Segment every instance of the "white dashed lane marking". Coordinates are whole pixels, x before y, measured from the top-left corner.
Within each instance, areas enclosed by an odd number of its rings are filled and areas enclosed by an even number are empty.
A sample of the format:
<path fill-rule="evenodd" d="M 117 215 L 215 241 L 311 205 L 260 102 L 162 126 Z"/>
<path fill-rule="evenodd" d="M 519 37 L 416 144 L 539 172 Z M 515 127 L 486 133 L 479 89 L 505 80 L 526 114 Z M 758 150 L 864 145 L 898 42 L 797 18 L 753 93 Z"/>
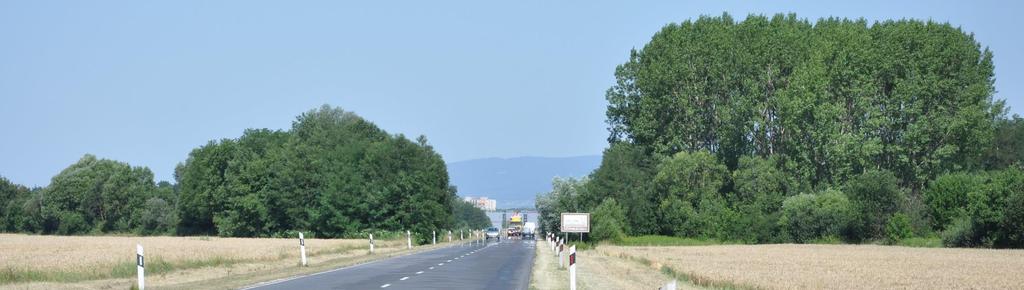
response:
<path fill-rule="evenodd" d="M 380 286 L 382 287 L 380 288 L 386 288 L 392 285 L 390 284 L 385 284 Z"/>
<path fill-rule="evenodd" d="M 402 278 L 401 277 L 400 281 L 403 281 L 408 279 L 410 277 L 407 276 Z"/>
<path fill-rule="evenodd" d="M 424 273 L 424 271 L 419 271 L 414 274 L 418 274 L 417 275 Z"/>

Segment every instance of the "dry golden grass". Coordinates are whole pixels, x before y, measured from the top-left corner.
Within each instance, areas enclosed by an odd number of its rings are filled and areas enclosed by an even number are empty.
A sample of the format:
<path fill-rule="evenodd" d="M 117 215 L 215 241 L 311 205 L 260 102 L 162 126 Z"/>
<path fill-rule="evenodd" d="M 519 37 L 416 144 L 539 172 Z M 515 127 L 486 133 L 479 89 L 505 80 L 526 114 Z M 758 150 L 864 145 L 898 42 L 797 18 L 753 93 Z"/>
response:
<path fill-rule="evenodd" d="M 368 255 L 368 241 L 361 239 L 306 239 L 310 267 L 299 267 L 299 247 L 297 239 L 272 239 L 193 237 L 42 236 L 13 234 L 0 234 L 0 288 L 33 289 L 71 288 L 92 289 L 126 288 L 134 283 L 135 269 L 135 243 L 141 243 L 145 248 L 147 263 L 147 285 L 151 288 L 226 288 L 242 286 L 257 282 L 362 262 L 407 252 L 404 240 L 378 241 L 376 255 Z M 426 246 L 414 250 L 423 250 L 438 247 Z"/>
<path fill-rule="evenodd" d="M 89 271 L 96 268 L 110 269 L 124 263 L 134 264 L 136 243 L 144 245 L 147 259 L 173 263 L 178 263 L 208 260 L 248 261 L 274 260 L 291 258 L 298 261 L 299 254 L 298 239 L 276 239 L 193 237 L 126 237 L 104 236 L 46 236 L 11 234 L 0 234 L 0 267 L 45 271 Z M 307 239 L 307 255 L 314 256 L 323 252 L 362 247 L 367 247 L 367 240 L 321 239 Z"/>
<path fill-rule="evenodd" d="M 670 247 L 636 247 L 602 246 L 598 249 L 608 255 L 648 261 L 656 268 L 666 266 L 678 273 L 692 278 L 694 283 L 702 285 L 728 285 L 746 288 L 774 289 L 1021 289 L 1024 284 L 1024 250 L 915 248 L 869 245 L 788 245 L 745 245 Z"/>
<path fill-rule="evenodd" d="M 673 278 L 663 274 L 659 270 L 632 259 L 608 255 L 598 247 L 598 250 L 577 251 L 577 288 L 582 290 L 595 289 L 658 289 Z M 558 259 L 543 240 L 538 242 L 531 280 L 530 289 L 551 290 L 569 289 L 568 280 L 568 272 L 566 268 L 558 269 Z M 703 289 L 680 280 L 676 289 Z M 567 263 L 567 258 L 563 257 L 563 263 Z"/>

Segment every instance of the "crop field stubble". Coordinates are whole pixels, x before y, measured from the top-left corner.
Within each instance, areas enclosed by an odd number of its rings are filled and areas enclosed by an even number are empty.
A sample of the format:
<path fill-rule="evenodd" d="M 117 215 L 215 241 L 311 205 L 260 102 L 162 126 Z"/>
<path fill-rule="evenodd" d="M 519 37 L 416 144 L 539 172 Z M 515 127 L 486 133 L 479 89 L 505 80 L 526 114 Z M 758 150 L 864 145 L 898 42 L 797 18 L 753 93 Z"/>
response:
<path fill-rule="evenodd" d="M 804 245 L 782 244 L 778 245 L 732 245 L 669 247 L 633 246 L 600 246 L 597 250 L 608 256 L 648 261 L 656 268 L 664 268 L 688 278 L 697 285 L 765 289 L 1020 289 L 1024 286 L 1024 250 L 963 249 L 945 248 L 917 248 L 870 245 Z"/>
<path fill-rule="evenodd" d="M 153 280 L 151 286 L 218 278 L 217 276 L 278 269 L 297 268 L 299 261 L 299 244 L 297 239 L 192 237 L 47 236 L 14 234 L 0 234 L 0 288 L 103 288 L 114 285 L 131 284 L 135 274 L 135 243 L 142 244 L 145 248 L 147 268 L 147 280 Z M 329 260 L 352 259 L 368 256 L 368 241 L 363 239 L 307 239 L 306 243 L 310 264 Z M 377 241 L 377 253 L 384 254 L 401 251 L 404 247 L 404 240 Z M 107 282 L 95 282 L 99 280 L 111 280 Z"/>

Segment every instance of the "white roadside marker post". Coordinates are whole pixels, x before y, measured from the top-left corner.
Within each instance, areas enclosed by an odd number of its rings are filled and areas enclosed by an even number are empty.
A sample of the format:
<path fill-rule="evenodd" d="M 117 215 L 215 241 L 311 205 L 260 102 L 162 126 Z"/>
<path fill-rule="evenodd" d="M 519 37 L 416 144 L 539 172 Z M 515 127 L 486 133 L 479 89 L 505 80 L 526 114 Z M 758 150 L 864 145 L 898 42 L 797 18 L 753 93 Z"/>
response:
<path fill-rule="evenodd" d="M 558 254 L 559 268 L 564 268 L 564 261 L 563 256 L 564 248 L 564 244 L 560 242 L 558 248 Z"/>
<path fill-rule="evenodd" d="M 464 240 L 463 230 L 460 229 L 460 241 L 463 240 Z"/>
<path fill-rule="evenodd" d="M 658 290 L 676 290 L 677 288 L 677 280 L 672 280 L 663 287 Z"/>
<path fill-rule="evenodd" d="M 300 244 L 301 260 L 302 266 L 307 266 L 306 250 L 304 242 L 304 236 L 302 232 L 300 232 L 299 235 Z"/>
<path fill-rule="evenodd" d="M 432 244 L 436 244 L 436 231 L 432 231 Z"/>
<path fill-rule="evenodd" d="M 370 254 L 373 254 L 374 252 L 374 239 L 372 234 L 373 233 L 369 234 L 369 248 Z"/>
<path fill-rule="evenodd" d="M 452 231 L 449 230 L 448 233 L 448 242 L 451 243 L 452 241 Z"/>
<path fill-rule="evenodd" d="M 411 233 L 408 229 L 407 232 L 407 247 L 408 249 L 412 249 L 411 238 Z"/>
<path fill-rule="evenodd" d="M 569 262 L 570 290 L 576 290 L 576 249 L 575 245 L 572 245 L 569 250 L 570 254 L 569 255 Z"/>
<path fill-rule="evenodd" d="M 138 286 L 140 290 L 145 290 L 144 267 L 144 252 L 143 248 L 141 244 L 137 244 L 137 268 Z"/>

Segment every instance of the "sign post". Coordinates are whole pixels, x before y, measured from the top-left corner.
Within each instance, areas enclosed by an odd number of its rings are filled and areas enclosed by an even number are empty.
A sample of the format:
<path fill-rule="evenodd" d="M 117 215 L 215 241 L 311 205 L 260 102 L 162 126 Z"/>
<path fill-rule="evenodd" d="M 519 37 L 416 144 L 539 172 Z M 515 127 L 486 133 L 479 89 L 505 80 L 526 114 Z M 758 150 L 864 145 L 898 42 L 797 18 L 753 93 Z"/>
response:
<path fill-rule="evenodd" d="M 143 248 L 141 244 L 137 244 L 137 268 L 138 286 L 140 290 L 145 290 L 144 267 L 144 252 Z"/>
<path fill-rule="evenodd" d="M 408 249 L 412 249 L 411 240 L 411 233 L 408 229 L 407 232 L 407 247 Z"/>
<path fill-rule="evenodd" d="M 589 233 L 590 225 L 590 213 L 561 213 L 561 231 L 564 233 Z"/>
<path fill-rule="evenodd" d="M 307 266 L 306 251 L 306 250 L 304 242 L 304 236 L 302 232 L 300 232 L 299 235 L 300 244 L 301 260 L 302 266 Z"/>
<path fill-rule="evenodd" d="M 570 290 L 576 290 L 576 248 L 574 244 L 569 250 L 569 262 Z"/>
<path fill-rule="evenodd" d="M 373 233 L 369 234 L 369 246 L 370 254 L 373 254 L 374 252 L 374 239 L 372 234 Z"/>

